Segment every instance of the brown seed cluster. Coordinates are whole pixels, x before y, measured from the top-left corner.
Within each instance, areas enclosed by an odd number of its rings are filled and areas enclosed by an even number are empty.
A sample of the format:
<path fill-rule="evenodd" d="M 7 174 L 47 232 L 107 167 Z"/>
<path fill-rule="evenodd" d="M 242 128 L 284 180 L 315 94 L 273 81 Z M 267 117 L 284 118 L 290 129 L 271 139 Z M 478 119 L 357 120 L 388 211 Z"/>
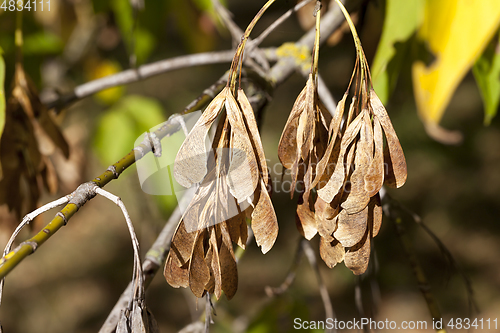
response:
<path fill-rule="evenodd" d="M 303 182 L 297 209 L 297 226 L 306 239 L 312 239 L 318 232 L 321 238 L 320 249 L 320 256 L 330 268 L 343 261 L 356 275 L 366 271 L 369 260 L 371 239 L 378 234 L 382 220 L 382 211 L 379 192 L 383 184 L 393 187 L 401 187 L 406 181 L 406 164 L 402 148 L 384 107 L 366 78 L 368 67 L 358 63 L 355 70 L 356 82 L 355 92 L 346 117 L 344 117 L 347 92 L 338 104 L 333 118 L 328 117 L 324 107 L 318 99 L 313 77 L 310 75 L 305 88 L 299 95 L 294 105 L 282 135 L 279 146 L 279 158 L 286 168 L 291 169 L 292 183 Z M 387 143 L 384 151 L 384 134 Z"/>
<path fill-rule="evenodd" d="M 59 148 L 67 159 L 69 155 L 69 147 L 59 128 L 47 109 L 41 102 L 34 84 L 25 72 L 21 63 L 16 63 L 12 91 L 7 103 L 5 118 L 5 127 L 1 137 L 0 152 L 0 204 L 6 203 L 10 210 L 15 211 L 18 217 L 37 208 L 38 200 L 44 186 L 53 194 L 58 188 L 58 180 L 55 168 L 51 161 L 50 156 Z"/>
<path fill-rule="evenodd" d="M 199 182 L 199 188 L 183 215 L 173 238 L 164 273 L 168 283 L 174 287 L 189 287 L 197 297 L 202 297 L 206 292 L 214 293 L 219 299 L 223 290 L 229 300 L 233 297 L 237 289 L 238 280 L 236 260 L 233 249 L 233 243 L 245 248 L 247 237 L 247 216 L 253 220 L 251 225 L 257 244 L 262 247 L 262 252 L 266 253 L 274 244 L 278 231 L 277 219 L 267 190 L 269 181 L 268 171 L 261 140 L 252 108 L 243 90 L 239 88 L 235 97 L 230 87 L 226 87 L 210 104 L 195 125 L 178 152 L 174 167 L 174 176 L 179 183 L 187 188 Z M 218 117 L 218 125 L 212 144 L 213 157 L 207 157 L 209 153 L 204 144 L 209 130 Z"/>

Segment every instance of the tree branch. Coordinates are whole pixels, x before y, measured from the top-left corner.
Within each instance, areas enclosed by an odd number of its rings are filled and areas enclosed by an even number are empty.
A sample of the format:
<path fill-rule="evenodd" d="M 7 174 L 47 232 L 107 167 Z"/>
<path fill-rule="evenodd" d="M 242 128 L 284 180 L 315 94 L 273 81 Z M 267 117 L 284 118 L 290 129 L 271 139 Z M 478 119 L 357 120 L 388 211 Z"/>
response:
<path fill-rule="evenodd" d="M 130 69 L 111 75 L 99 79 L 93 80 L 78 86 L 71 93 L 65 94 L 54 100 L 47 103 L 49 109 L 55 108 L 56 112 L 60 112 L 63 108 L 76 101 L 89 96 L 105 89 L 121 85 L 129 84 L 167 72 L 183 68 L 220 63 L 227 63 L 231 61 L 234 55 L 234 50 L 226 50 L 228 51 L 211 52 L 194 54 L 172 58 L 140 66 L 136 69 Z"/>
<path fill-rule="evenodd" d="M 170 247 L 172 237 L 178 223 L 182 215 L 179 206 L 177 206 L 152 246 L 147 252 L 142 266 L 143 272 L 144 287 L 147 288 L 165 259 Z M 119 320 L 122 310 L 127 307 L 132 297 L 133 287 L 132 281 L 129 284 L 122 294 L 99 331 L 99 333 L 113 333 L 115 330 Z M 183 198 L 189 197 L 191 189 L 190 188 Z"/>
<path fill-rule="evenodd" d="M 322 299 L 325 311 L 326 318 L 336 318 L 335 314 L 328 291 L 321 276 L 317 262 L 316 256 L 309 242 L 304 238 L 301 243 L 305 255 L 308 259 L 309 262 L 312 267 L 317 279 L 320 295 Z M 326 332 L 331 333 L 336 331 L 335 327 L 332 329 L 327 329 Z"/>

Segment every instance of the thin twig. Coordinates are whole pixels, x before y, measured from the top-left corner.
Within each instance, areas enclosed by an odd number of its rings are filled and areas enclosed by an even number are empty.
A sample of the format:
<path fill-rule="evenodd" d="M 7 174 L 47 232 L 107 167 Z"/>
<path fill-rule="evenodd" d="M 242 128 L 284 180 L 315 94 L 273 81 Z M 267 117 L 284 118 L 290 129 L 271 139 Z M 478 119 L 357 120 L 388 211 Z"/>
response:
<path fill-rule="evenodd" d="M 133 276 L 132 280 L 134 284 L 134 298 L 141 299 L 144 297 L 142 264 L 141 265 L 140 252 L 140 246 L 129 214 L 121 198 L 95 185 L 95 192 L 100 195 L 108 199 L 113 202 L 120 207 L 125 218 L 126 222 L 130 235 L 132 243 L 134 255 L 134 261 Z"/>
<path fill-rule="evenodd" d="M 234 46 L 235 48 L 243 39 L 244 33 L 232 19 L 232 14 L 217 0 L 212 0 L 215 9 L 219 15 L 222 21 L 226 27 L 231 33 Z M 263 52 L 258 47 L 252 48 L 249 47 L 245 54 L 251 54 L 251 57 L 245 57 L 244 60 L 248 66 L 257 72 L 263 77 L 265 77 L 265 71 L 269 70 L 270 66 Z M 253 42 L 248 36 L 248 43 Z M 256 61 L 252 60 L 253 57 Z"/>
<path fill-rule="evenodd" d="M 144 287 L 147 288 L 159 269 L 163 264 L 170 248 L 171 240 L 177 225 L 182 215 L 179 204 L 169 218 L 167 222 L 151 247 L 147 252 L 142 266 L 144 277 Z M 113 333 L 119 320 L 121 311 L 125 309 L 131 301 L 133 288 L 132 282 L 131 281 L 122 294 L 99 331 L 99 333 Z M 192 188 L 187 190 L 182 200 L 184 200 L 194 194 L 194 188 Z"/>
<path fill-rule="evenodd" d="M 249 44 L 249 51 L 253 47 L 260 45 L 264 39 L 268 37 L 271 32 L 273 31 L 289 18 L 294 12 L 296 12 L 303 7 L 309 3 L 314 0 L 304 0 L 294 6 L 296 7 L 290 9 L 281 16 L 270 25 L 256 38 L 255 38 L 251 44 L 251 47 Z"/>
<path fill-rule="evenodd" d="M 331 6 L 327 13 L 321 17 L 321 28 L 322 34 L 320 40 L 320 44 L 323 44 L 332 32 L 336 30 L 340 26 L 344 20 L 344 18 L 338 6 Z M 267 78 L 275 85 L 279 85 L 291 75 L 296 69 L 295 60 L 291 58 L 280 58 L 275 66 L 273 66 Z M 296 42 L 296 46 L 303 46 L 307 47 L 308 51 L 312 51 L 315 37 L 315 28 L 312 28 L 301 38 Z"/>
<path fill-rule="evenodd" d="M 334 318 L 336 317 L 331 301 L 328 291 L 321 276 L 317 262 L 316 256 L 310 244 L 307 240 L 303 239 L 301 245 L 306 256 L 309 262 L 312 267 L 317 279 L 320 293 L 323 303 L 325 311 L 326 318 Z M 336 332 L 336 328 L 334 327 L 331 329 L 327 329 L 326 332 Z"/>
<path fill-rule="evenodd" d="M 389 204 L 385 204 L 383 207 L 385 215 L 389 217 L 390 220 L 394 222 L 396 232 L 400 239 L 404 250 L 407 256 L 415 277 L 417 280 L 419 288 L 426 302 L 430 314 L 433 320 L 442 318 L 442 315 L 434 296 L 431 291 L 431 288 L 424 271 L 418 260 L 412 245 L 411 241 L 406 234 L 406 231 L 404 227 L 402 218 L 397 215 L 395 211 L 391 209 Z M 444 329 L 439 331 L 441 333 L 447 332 Z"/>
<path fill-rule="evenodd" d="M 286 292 L 294 282 L 296 276 L 296 272 L 301 260 L 304 253 L 303 247 L 301 244 L 303 239 L 299 239 L 299 240 L 295 254 L 294 259 L 286 277 L 282 284 L 278 287 L 266 286 L 265 290 L 266 294 L 270 297 L 280 295 Z"/>
<path fill-rule="evenodd" d="M 468 303 L 469 307 L 469 317 L 471 317 L 475 312 L 479 312 L 479 309 L 475 299 L 471 281 L 462 269 L 450 251 L 434 232 L 423 222 L 419 215 L 414 212 L 391 197 L 387 196 L 387 200 L 388 204 L 399 208 L 405 212 L 411 217 L 412 221 L 424 230 L 432 239 L 435 242 L 444 258 L 448 263 L 448 265 L 460 275 L 464 282 L 465 287 L 467 292 Z"/>
<path fill-rule="evenodd" d="M 206 292 L 205 299 L 205 333 L 209 333 L 210 329 L 210 324 L 213 324 L 213 322 L 211 314 L 212 304 L 210 298 L 210 294 Z"/>
<path fill-rule="evenodd" d="M 232 14 L 217 0 L 212 0 L 213 7 L 224 25 L 229 31 L 232 37 L 233 43 L 234 48 L 239 44 L 240 40 L 244 33 L 234 21 L 232 18 Z"/>
<path fill-rule="evenodd" d="M 156 75 L 183 68 L 220 63 L 226 63 L 231 61 L 235 52 L 229 49 L 228 51 L 212 52 L 194 54 L 172 58 L 140 66 L 136 69 L 131 69 L 88 82 L 76 87 L 71 93 L 60 96 L 58 99 L 47 102 L 48 109 L 55 108 L 57 113 L 65 107 L 74 102 L 111 87 L 128 84 L 149 78 Z"/>
<path fill-rule="evenodd" d="M 58 207 L 68 202 L 70 198 L 67 195 L 61 198 L 46 204 L 45 205 L 26 215 L 21 222 L 16 228 L 10 238 L 5 247 L 3 252 L 3 256 L 7 255 L 11 251 L 13 243 L 14 243 L 15 239 L 22 229 L 32 221 L 39 215 L 53 208 Z M 0 282 L 0 303 L 1 305 L 4 283 L 6 278 L 2 278 Z"/>

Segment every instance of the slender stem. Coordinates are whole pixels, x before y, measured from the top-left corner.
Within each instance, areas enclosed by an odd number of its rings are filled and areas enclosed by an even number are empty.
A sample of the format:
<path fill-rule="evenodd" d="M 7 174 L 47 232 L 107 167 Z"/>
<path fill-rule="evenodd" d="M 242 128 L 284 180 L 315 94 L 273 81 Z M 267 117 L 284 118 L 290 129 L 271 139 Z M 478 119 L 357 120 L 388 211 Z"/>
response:
<path fill-rule="evenodd" d="M 235 92 L 236 82 L 236 78 L 238 73 L 238 69 L 241 65 L 243 57 L 243 52 L 247 41 L 255 25 L 265 12 L 275 0 L 268 0 L 266 4 L 263 6 L 252 20 L 248 26 L 237 49 L 231 65 L 230 74 L 228 82 L 228 86 L 230 86 L 232 91 Z"/>
<path fill-rule="evenodd" d="M 274 22 L 267 28 L 256 38 L 252 41 L 252 47 L 254 47 L 258 45 L 273 31 L 280 25 L 295 12 L 296 12 L 303 7 L 309 3 L 314 0 L 304 0 L 299 3 L 293 8 L 290 9 Z"/>
<path fill-rule="evenodd" d="M 311 72 L 314 80 L 316 81 L 316 78 L 318 70 L 319 52 L 320 35 L 320 31 L 321 9 L 321 2 L 317 1 L 314 14 L 316 16 L 316 20 L 315 31 L 316 32 L 313 53 L 313 62 Z"/>
<path fill-rule="evenodd" d="M 306 239 L 302 239 L 301 245 L 303 248 L 304 253 L 308 260 L 316 276 L 320 293 L 323 303 L 325 311 L 325 318 L 336 318 L 335 312 L 327 289 L 320 272 L 317 262 L 316 256 L 310 244 Z M 328 329 L 324 332 L 330 333 L 337 332 L 336 327 Z"/>
<path fill-rule="evenodd" d="M 304 248 L 302 245 L 302 239 L 299 240 L 295 254 L 294 259 L 291 266 L 285 279 L 279 287 L 266 286 L 265 291 L 267 296 L 271 297 L 283 294 L 288 290 L 294 281 L 296 276 L 296 272 L 303 256 L 304 252 Z"/>
<path fill-rule="evenodd" d="M 362 58 L 365 54 L 361 52 L 362 48 L 361 47 L 361 43 L 359 38 L 354 24 L 348 12 L 345 7 L 340 0 L 335 0 L 339 6 L 350 28 L 351 32 L 352 33 L 356 48 L 358 53 L 362 53 Z"/>
<path fill-rule="evenodd" d="M 405 252 L 414 275 L 418 283 L 419 288 L 425 300 L 430 314 L 433 319 L 441 319 L 442 315 L 435 298 L 431 291 L 431 288 L 424 271 L 416 255 L 411 241 L 406 233 L 402 218 L 398 216 L 394 216 L 393 212 L 389 211 L 387 204 L 384 208 L 387 216 L 394 222 L 397 234 L 400 239 L 402 245 Z M 436 329 L 437 332 L 442 333 L 446 333 L 445 329 L 440 330 Z"/>
<path fill-rule="evenodd" d="M 368 88 L 370 80 L 366 78 L 369 77 L 369 69 L 363 49 L 361 45 L 361 42 L 356 30 L 355 26 L 347 10 L 340 0 L 335 0 L 340 8 L 350 28 L 352 34 L 356 49 L 356 51 L 360 61 L 360 81 L 361 85 L 365 84 Z"/>

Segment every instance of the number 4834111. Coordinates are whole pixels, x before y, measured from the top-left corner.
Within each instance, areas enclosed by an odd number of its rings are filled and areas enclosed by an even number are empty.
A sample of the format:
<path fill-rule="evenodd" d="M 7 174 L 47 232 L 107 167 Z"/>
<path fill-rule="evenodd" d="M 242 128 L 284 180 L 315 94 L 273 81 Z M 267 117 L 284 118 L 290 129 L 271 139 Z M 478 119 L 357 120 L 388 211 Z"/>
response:
<path fill-rule="evenodd" d="M 31 0 L 33 1 L 27 0 L 4 0 L 1 5 L 0 8 L 6 11 L 32 11 L 30 10 L 37 11 L 50 11 L 50 0 Z"/>

